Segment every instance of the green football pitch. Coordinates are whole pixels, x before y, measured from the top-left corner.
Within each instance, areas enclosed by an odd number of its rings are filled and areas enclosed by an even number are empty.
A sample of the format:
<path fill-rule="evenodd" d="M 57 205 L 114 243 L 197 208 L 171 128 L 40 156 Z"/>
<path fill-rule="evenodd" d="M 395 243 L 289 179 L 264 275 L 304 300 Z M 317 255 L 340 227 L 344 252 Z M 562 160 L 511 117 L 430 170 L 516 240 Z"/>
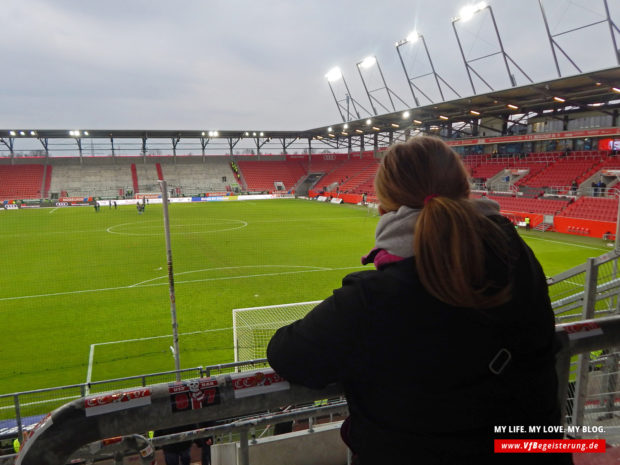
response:
<path fill-rule="evenodd" d="M 0 211 L 0 238 L 3 243 L 0 296 L 2 342 L 0 346 L 0 394 L 126 376 L 173 370 L 170 304 L 161 206 L 151 205 L 140 215 L 135 207 L 103 208 L 65 208 Z M 232 309 L 318 300 L 328 296 L 346 274 L 361 269 L 360 257 L 372 248 L 377 217 L 364 207 L 326 204 L 294 199 L 174 204 L 169 205 L 182 369 L 233 361 Z M 610 249 L 600 240 L 531 231 L 523 235 L 541 261 L 547 275 L 553 275 Z"/>

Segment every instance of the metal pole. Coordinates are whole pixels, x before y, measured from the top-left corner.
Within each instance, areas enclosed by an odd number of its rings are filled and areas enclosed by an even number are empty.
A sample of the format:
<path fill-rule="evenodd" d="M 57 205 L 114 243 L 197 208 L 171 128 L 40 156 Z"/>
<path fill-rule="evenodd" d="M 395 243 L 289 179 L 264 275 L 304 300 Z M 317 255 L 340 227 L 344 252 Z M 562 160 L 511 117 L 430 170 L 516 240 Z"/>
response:
<path fill-rule="evenodd" d="M 619 239 L 620 233 L 620 197 L 617 197 L 618 201 L 618 210 L 616 224 L 615 239 L 615 243 L 614 250 L 616 254 L 620 254 L 620 237 Z"/>
<path fill-rule="evenodd" d="M 16 416 L 16 420 L 18 431 L 18 437 L 21 443 L 23 443 L 24 442 L 23 431 L 22 421 L 20 409 L 19 395 L 17 393 L 14 397 L 14 404 Z"/>
<path fill-rule="evenodd" d="M 539 0 L 539 4 L 540 8 L 543 18 L 547 35 L 549 40 L 554 61 L 558 75 L 558 77 L 562 77 L 557 57 L 555 50 L 554 43 L 549 27 L 546 15 L 543 7 L 542 0 Z"/>
<path fill-rule="evenodd" d="M 390 90 L 388 87 L 378 61 L 376 61 L 376 65 L 378 70 L 385 89 L 386 89 L 387 94 L 391 104 L 393 112 L 397 110 L 396 109 L 391 96 Z"/>
<path fill-rule="evenodd" d="M 249 456 L 248 435 L 248 431 L 249 430 L 245 429 L 240 432 L 240 454 L 239 461 L 240 465 L 249 465 Z"/>
<path fill-rule="evenodd" d="M 342 76 L 342 80 L 346 90 L 346 94 L 350 99 L 357 118 L 358 119 L 360 119 L 360 116 L 356 106 L 356 102 L 352 95 L 350 91 L 347 83 L 344 77 L 345 76 Z"/>
<path fill-rule="evenodd" d="M 416 95 L 412 84 L 407 72 L 405 64 L 400 51 L 400 46 L 404 45 L 403 44 L 399 44 L 396 46 L 396 50 L 398 55 L 405 74 L 409 86 L 416 106 L 420 106 L 420 104 Z"/>
<path fill-rule="evenodd" d="M 423 35 L 419 35 L 420 39 L 421 39 L 428 59 L 439 91 L 442 101 L 446 101 L 445 100 L 439 81 L 432 59 Z"/>
<path fill-rule="evenodd" d="M 330 82 L 328 80 L 328 85 L 329 87 L 335 102 L 338 108 L 338 110 L 340 114 L 343 121 L 344 122 L 346 122 L 345 116 L 342 113 L 340 104 L 336 96 L 332 86 Z"/>
<path fill-rule="evenodd" d="M 590 359 L 590 352 L 585 352 L 578 355 L 572 417 L 571 425 L 583 425 L 585 409 L 585 405 L 588 389 L 589 378 L 588 378 Z M 593 318 L 595 309 L 596 299 L 596 291 L 598 279 L 598 269 L 595 258 L 588 258 L 586 265 L 584 296 L 584 300 L 582 316 L 584 320 Z M 581 432 L 575 436 L 581 437 Z"/>
<path fill-rule="evenodd" d="M 608 22 L 613 46 L 615 53 L 618 65 L 620 65 L 620 51 L 618 48 L 614 32 L 614 28 L 620 32 L 613 22 L 612 22 L 607 1 L 608 0 L 604 0 L 604 4 L 607 18 L 607 22 Z"/>
<path fill-rule="evenodd" d="M 372 110 L 375 116 L 377 115 L 377 111 L 374 106 L 373 101 L 361 71 L 360 66 L 361 62 L 356 64 L 356 66 L 362 82 L 370 103 L 371 107 Z"/>
<path fill-rule="evenodd" d="M 457 30 L 455 24 L 457 20 L 453 20 L 452 23 L 453 28 L 457 41 L 466 69 L 472 90 L 475 95 L 477 93 L 476 92 L 474 84 L 471 75 L 469 65 L 466 59 L 462 46 Z"/>
<path fill-rule="evenodd" d="M 158 180 L 162 194 L 162 198 L 163 214 L 165 237 L 167 260 L 169 284 L 169 290 L 173 336 L 173 346 L 175 363 L 176 377 L 177 382 L 181 380 L 178 329 L 176 310 L 176 304 L 174 284 L 173 268 L 172 255 L 170 241 L 170 232 L 168 204 L 167 182 L 164 180 Z"/>
<path fill-rule="evenodd" d="M 493 12 L 493 10 L 489 4 L 487 7 L 491 15 L 492 20 L 497 37 L 500 48 L 502 55 L 506 68 L 510 83 L 511 83 L 512 87 L 516 87 L 516 81 L 510 70 L 501 38 Z"/>

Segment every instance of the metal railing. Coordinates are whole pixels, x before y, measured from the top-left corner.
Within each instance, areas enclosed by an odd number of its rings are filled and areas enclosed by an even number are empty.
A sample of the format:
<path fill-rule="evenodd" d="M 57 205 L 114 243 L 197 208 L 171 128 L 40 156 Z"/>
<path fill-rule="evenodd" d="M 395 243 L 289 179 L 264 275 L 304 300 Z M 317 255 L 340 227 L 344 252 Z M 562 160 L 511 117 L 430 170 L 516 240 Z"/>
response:
<path fill-rule="evenodd" d="M 92 393 L 99 393 L 122 389 L 142 387 L 152 384 L 175 381 L 177 371 L 168 371 L 86 383 L 12 393 L 0 395 L 0 420 L 15 420 L 15 425 L 0 432 L 2 436 L 13 436 L 22 439 L 25 431 L 35 426 L 24 420 L 35 417 L 36 421 L 49 412 L 71 400 L 83 398 Z M 182 379 L 189 379 L 199 377 L 208 377 L 215 373 L 224 373 L 231 372 L 242 366 L 261 367 L 266 365 L 265 360 L 251 360 L 242 362 L 234 362 L 179 370 Z"/>
<path fill-rule="evenodd" d="M 64 465 L 82 447 L 111 437 L 124 436 L 134 437 L 147 431 L 245 416 L 277 410 L 280 406 L 307 404 L 318 398 L 336 398 L 344 395 L 339 385 L 331 385 L 321 390 L 313 390 L 290 384 L 269 369 L 172 383 L 165 383 L 137 389 L 120 391 L 111 394 L 95 395 L 67 403 L 44 419 L 25 443 L 16 461 L 16 465 Z M 620 316 L 616 316 L 559 325 L 555 329 L 560 348 L 556 365 L 559 381 L 559 398 L 565 407 L 570 376 L 570 360 L 572 356 L 617 346 L 620 341 Z M 167 436 L 149 442 L 150 448 L 140 439 L 135 444 L 147 457 L 153 446 L 211 435 L 216 431 L 233 430 L 240 432 L 240 464 L 245 465 L 249 463 L 248 445 L 250 429 L 267 422 L 291 420 L 299 411 L 274 416 L 270 414 L 263 418 L 248 418 L 215 428 L 205 428 L 190 432 Z M 588 415 L 587 378 L 577 389 L 583 390 L 575 398 L 569 413 L 571 425 L 584 425 Z M 612 400 L 605 405 L 605 414 L 613 416 L 620 410 L 615 399 L 618 393 L 614 391 L 601 394 Z M 618 378 L 618 357 L 614 357 L 613 372 L 606 373 L 609 380 Z M 329 408 L 340 413 L 345 412 L 343 404 L 339 403 Z M 302 412 L 305 417 L 319 413 L 315 410 Z M 186 396 L 184 402 L 178 402 L 177 396 Z M 576 438 L 583 435 L 582 429 L 575 432 Z M 601 393 L 592 393 L 597 398 Z"/>

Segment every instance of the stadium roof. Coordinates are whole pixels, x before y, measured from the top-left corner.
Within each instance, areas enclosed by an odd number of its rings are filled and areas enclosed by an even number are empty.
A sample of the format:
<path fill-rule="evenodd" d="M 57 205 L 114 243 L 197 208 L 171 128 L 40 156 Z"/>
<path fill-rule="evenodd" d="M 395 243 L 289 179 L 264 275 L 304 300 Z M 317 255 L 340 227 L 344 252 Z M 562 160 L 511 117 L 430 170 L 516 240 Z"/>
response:
<path fill-rule="evenodd" d="M 29 128 L 0 130 L 0 139 L 23 138 L 51 139 L 56 138 L 125 138 L 142 139 L 163 138 L 178 140 L 182 138 L 205 139 L 216 138 L 234 140 L 252 138 L 257 140 L 284 139 L 319 139 L 329 143 L 330 139 L 342 140 L 376 133 L 383 134 L 414 128 L 424 132 L 431 126 L 446 126 L 452 123 L 470 123 L 476 120 L 481 121 L 492 117 L 505 121 L 512 115 L 525 114 L 530 118 L 539 115 L 549 117 L 558 116 L 573 112 L 595 111 L 604 112 L 620 108 L 620 66 L 573 76 L 491 92 L 366 118 L 307 130 L 289 131 L 247 129 L 243 130 L 160 130 L 138 129 L 134 130 L 112 129 L 37 129 Z"/>

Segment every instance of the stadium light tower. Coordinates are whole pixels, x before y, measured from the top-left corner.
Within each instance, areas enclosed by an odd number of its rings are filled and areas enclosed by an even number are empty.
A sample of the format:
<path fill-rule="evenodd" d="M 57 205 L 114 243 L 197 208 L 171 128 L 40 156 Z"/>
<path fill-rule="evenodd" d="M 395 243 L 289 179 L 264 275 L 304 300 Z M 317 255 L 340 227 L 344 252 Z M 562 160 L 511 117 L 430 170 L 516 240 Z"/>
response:
<path fill-rule="evenodd" d="M 420 103 L 415 93 L 414 88 L 427 99 L 430 103 L 434 103 L 432 99 L 425 93 L 420 88 L 414 81 L 432 74 L 436 83 L 442 101 L 446 101 L 441 87 L 440 80 L 448 87 L 459 97 L 460 96 L 436 71 L 427 46 L 424 36 L 416 31 L 412 31 L 406 38 L 395 43 L 396 49 L 416 106 L 420 106 Z M 420 43 L 423 45 L 432 72 L 415 75 L 410 75 L 407 70 L 400 48 L 407 45 L 408 45 L 413 47 Z"/>
<path fill-rule="evenodd" d="M 387 112 L 394 112 L 396 109 L 392 95 L 407 107 L 410 106 L 405 102 L 388 87 L 381 69 L 375 56 L 368 56 L 356 64 L 357 68 L 373 112 L 375 116 L 378 114 L 375 105 L 375 103 L 383 108 Z M 376 68 L 377 69 L 380 82 L 380 86 L 374 89 L 369 89 L 363 74 L 362 69 L 367 73 Z M 382 103 L 379 99 L 374 96 L 374 93 L 379 92 L 385 90 L 391 107 L 390 109 Z"/>
<path fill-rule="evenodd" d="M 558 77 L 562 77 L 557 55 L 556 50 L 560 52 L 579 73 L 583 73 L 581 69 L 555 39 L 556 37 L 567 34 L 576 32 L 584 29 L 604 23 L 608 23 L 613 49 L 616 59 L 618 65 L 620 65 L 620 51 L 616 39 L 616 33 L 620 34 L 620 30 L 616 24 L 612 21 L 607 0 L 602 0 L 605 12 L 605 19 L 593 22 L 568 30 L 559 32 L 555 34 L 551 33 L 546 14 L 543 5 L 543 0 L 539 0 L 539 5 L 544 22 L 547 35 L 549 40 L 554 61 L 558 75 Z"/>
<path fill-rule="evenodd" d="M 355 119 L 361 119 L 357 106 L 358 106 L 368 113 L 368 111 L 357 102 L 352 96 L 347 83 L 339 67 L 334 67 L 325 75 L 331 92 L 337 106 L 343 122 L 345 122 L 353 120 L 352 115 L 353 113 L 355 115 Z M 338 82 L 342 82 L 344 88 L 343 97 L 339 99 L 334 88 Z"/>
<path fill-rule="evenodd" d="M 532 84 L 532 79 L 525 73 L 509 55 L 505 52 L 494 15 L 491 6 L 482 1 L 475 4 L 466 6 L 461 9 L 458 16 L 452 19 L 452 25 L 467 72 L 470 84 L 475 95 L 476 91 L 471 74 L 473 72 L 492 92 L 494 89 L 470 64 L 475 61 L 501 54 L 503 59 L 511 86 L 514 87 L 517 85 L 516 80 L 509 66 L 509 62 L 513 64 Z M 477 14 L 481 13 L 488 9 L 492 21 L 499 46 L 499 51 L 467 60 L 463 48 L 456 26 L 458 22 L 464 23 L 470 20 Z"/>

